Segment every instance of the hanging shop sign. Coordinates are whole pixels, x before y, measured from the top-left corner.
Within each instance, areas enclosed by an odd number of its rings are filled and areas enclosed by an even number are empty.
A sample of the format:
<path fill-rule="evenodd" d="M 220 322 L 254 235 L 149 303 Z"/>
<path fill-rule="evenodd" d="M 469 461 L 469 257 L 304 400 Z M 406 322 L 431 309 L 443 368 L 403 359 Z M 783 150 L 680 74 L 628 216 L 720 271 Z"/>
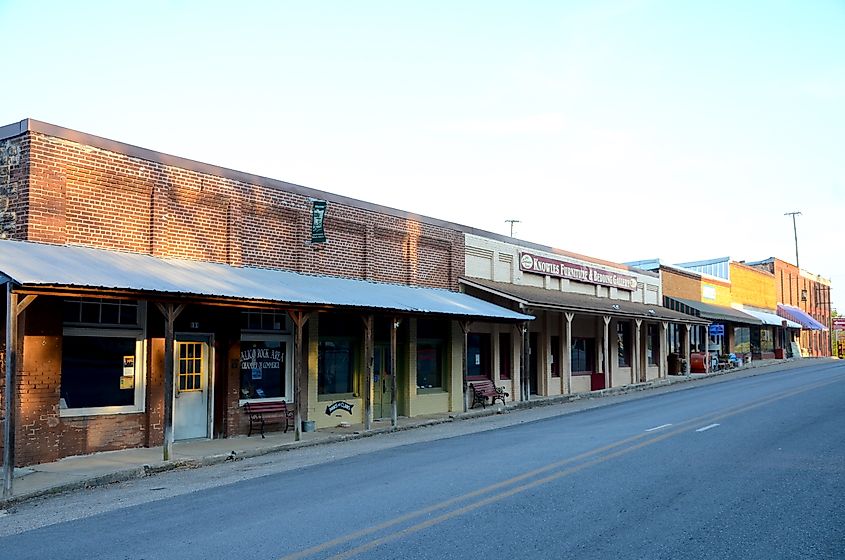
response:
<path fill-rule="evenodd" d="M 342 410 L 350 414 L 352 413 L 353 404 L 343 401 L 336 401 L 326 407 L 325 414 L 330 415 L 337 410 Z"/>
<path fill-rule="evenodd" d="M 708 328 L 709 335 L 713 336 L 717 336 L 724 335 L 724 324 L 711 324 Z"/>
<path fill-rule="evenodd" d="M 524 272 L 546 275 L 587 283 L 608 286 L 630 291 L 636 290 L 637 286 L 636 277 L 622 274 L 607 270 L 532 254 L 521 251 L 520 256 L 520 269 Z"/>
<path fill-rule="evenodd" d="M 324 228 L 324 220 L 326 212 L 327 202 L 319 200 L 313 200 L 312 206 L 311 243 L 323 243 L 327 241 Z"/>

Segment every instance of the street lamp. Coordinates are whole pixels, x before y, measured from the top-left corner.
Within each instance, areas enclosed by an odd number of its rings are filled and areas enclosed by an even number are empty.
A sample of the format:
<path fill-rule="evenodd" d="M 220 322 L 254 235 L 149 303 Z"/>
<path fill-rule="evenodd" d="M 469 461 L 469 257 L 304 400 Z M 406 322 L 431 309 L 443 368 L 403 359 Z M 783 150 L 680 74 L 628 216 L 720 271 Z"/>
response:
<path fill-rule="evenodd" d="M 786 215 L 792 216 L 794 234 L 795 246 L 796 263 L 796 267 L 800 269 L 798 253 L 797 229 L 796 222 L 796 216 L 801 215 L 801 211 L 795 211 L 793 212 L 788 212 L 783 215 L 788 216 Z"/>

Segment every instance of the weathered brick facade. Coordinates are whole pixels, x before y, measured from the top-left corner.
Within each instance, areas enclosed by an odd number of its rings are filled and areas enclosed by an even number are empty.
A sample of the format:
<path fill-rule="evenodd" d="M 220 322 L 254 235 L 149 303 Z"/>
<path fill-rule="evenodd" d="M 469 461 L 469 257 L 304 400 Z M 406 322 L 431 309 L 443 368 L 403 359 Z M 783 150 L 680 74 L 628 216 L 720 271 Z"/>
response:
<path fill-rule="evenodd" d="M 78 245 L 164 257 L 207 261 L 238 266 L 286 269 L 297 272 L 456 290 L 464 259 L 463 233 L 448 224 L 310 189 L 156 153 L 32 121 L 24 133 L 0 142 L 0 187 L 0 233 L 5 238 L 64 245 Z M 164 347 L 161 315 L 150 305 L 146 342 L 146 410 L 140 413 L 67 417 L 59 411 L 62 352 L 62 299 L 40 296 L 26 311 L 18 378 L 20 415 L 17 421 L 17 465 L 57 460 L 65 456 L 131 447 L 160 445 L 163 440 L 163 377 Z M 213 310 L 188 309 L 176 329 L 188 330 L 189 321 L 214 335 L 216 387 L 213 424 L 215 436 L 245 433 L 247 421 L 239 406 L 239 369 L 233 366 L 239 354 L 238 310 L 217 308 Z M 310 243 L 311 208 L 314 198 L 328 201 L 325 225 L 327 243 Z"/>

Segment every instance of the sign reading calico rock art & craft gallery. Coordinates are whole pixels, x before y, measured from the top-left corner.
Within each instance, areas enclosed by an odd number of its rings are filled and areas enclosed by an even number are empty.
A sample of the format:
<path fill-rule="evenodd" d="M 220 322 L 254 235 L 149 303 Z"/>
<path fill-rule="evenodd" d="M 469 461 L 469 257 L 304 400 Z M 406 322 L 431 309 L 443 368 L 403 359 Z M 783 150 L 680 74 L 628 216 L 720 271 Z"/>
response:
<path fill-rule="evenodd" d="M 621 274 L 611 271 L 522 252 L 519 259 L 521 271 L 563 278 L 580 282 L 602 285 L 632 291 L 637 289 L 637 277 Z"/>

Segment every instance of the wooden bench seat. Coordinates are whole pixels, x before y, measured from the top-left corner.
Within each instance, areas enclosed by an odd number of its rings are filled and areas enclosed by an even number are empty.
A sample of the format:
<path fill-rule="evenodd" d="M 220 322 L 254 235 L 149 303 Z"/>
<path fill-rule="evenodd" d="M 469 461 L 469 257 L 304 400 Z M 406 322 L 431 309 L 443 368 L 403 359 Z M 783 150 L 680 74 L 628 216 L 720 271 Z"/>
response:
<path fill-rule="evenodd" d="M 484 409 L 486 407 L 488 397 L 492 406 L 498 399 L 505 405 L 505 400 L 510 394 L 504 391 L 504 387 L 496 387 L 491 380 L 483 380 L 481 381 L 475 381 L 469 384 L 473 396 L 471 408 L 474 408 L 477 404 L 481 404 Z"/>
<path fill-rule="evenodd" d="M 273 401 L 269 402 L 249 402 L 244 405 L 245 410 L 249 416 L 249 420 L 250 424 L 248 436 L 251 436 L 254 425 L 260 425 L 260 432 L 263 439 L 265 437 L 264 432 L 265 423 L 276 421 L 281 422 L 284 426 L 284 432 L 286 433 L 289 427 L 294 427 L 294 410 L 289 410 L 286 401 Z"/>

